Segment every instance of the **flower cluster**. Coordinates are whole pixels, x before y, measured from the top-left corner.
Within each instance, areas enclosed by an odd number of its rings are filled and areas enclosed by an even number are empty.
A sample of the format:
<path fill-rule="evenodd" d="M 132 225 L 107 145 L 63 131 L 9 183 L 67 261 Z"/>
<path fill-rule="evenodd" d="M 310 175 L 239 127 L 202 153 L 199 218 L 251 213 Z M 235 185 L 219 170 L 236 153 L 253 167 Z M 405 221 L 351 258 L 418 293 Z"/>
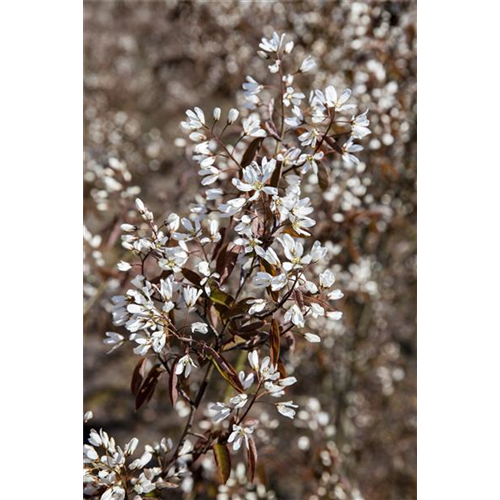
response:
<path fill-rule="evenodd" d="M 167 461 L 158 460 L 158 467 L 146 469 L 132 486 L 138 494 L 151 492 L 161 481 L 171 483 L 172 467 L 185 466 L 183 452 L 215 369 L 227 386 L 218 402 L 207 405 L 214 422 L 198 438 L 189 455 L 193 462 L 213 448 L 222 482 L 227 480 L 228 443 L 235 453 L 244 448 L 252 477 L 258 456 L 254 436 L 260 422 L 250 414 L 256 404 L 271 404 L 280 415 L 293 420 L 298 407 L 292 400 L 281 400 L 297 379 L 287 374 L 288 339 L 301 338 L 310 343 L 322 342 L 319 335 L 306 330 L 319 318 L 328 323 L 340 320 L 343 314 L 333 306 L 344 294 L 333 287 L 336 279 L 331 269 L 324 269 L 329 249 L 319 241 L 308 242 L 316 223 L 311 199 L 303 194 L 304 185 L 327 177 L 329 166 L 335 157 L 348 169 L 360 162 L 355 155 L 364 148 L 355 142 L 370 133 L 367 112 L 355 115 L 349 88 L 338 94 L 333 86 L 311 90 L 308 97 L 298 89 L 296 79 L 316 66 L 310 55 L 297 67 L 287 67 L 287 56 L 294 50 L 294 43 L 275 33 L 271 39 L 261 39 L 259 55 L 269 63 L 269 70 L 278 85 L 265 86 L 249 76 L 243 86 L 244 110 L 230 109 L 224 119 L 221 108 L 214 108 L 210 120 L 202 109 L 188 110 L 181 125 L 193 143 L 192 160 L 198 164 L 203 194 L 184 216 L 172 212 L 160 222 L 140 198 L 136 200 L 136 218 L 122 225 L 122 246 L 131 254 L 118 264 L 118 270 L 129 275 L 131 286 L 124 294 L 113 296 L 113 322 L 118 331 L 107 332 L 105 342 L 113 350 L 130 341 L 140 359 L 131 382 L 138 409 L 150 400 L 161 377 L 168 377 L 171 402 L 183 401 L 190 407 L 185 429 Z M 93 431 L 85 454 L 91 466 L 85 481 L 107 489 L 104 498 L 124 498 L 127 460 L 137 446 L 129 443 L 122 452 L 106 434 Z M 127 468 L 143 469 L 153 456 L 147 451 Z M 249 371 L 240 355 L 238 364 L 242 369 L 236 370 L 237 353 L 246 353 Z M 193 397 L 194 375 L 204 371 Z M 103 447 L 105 453 L 100 455 L 94 446 Z"/>

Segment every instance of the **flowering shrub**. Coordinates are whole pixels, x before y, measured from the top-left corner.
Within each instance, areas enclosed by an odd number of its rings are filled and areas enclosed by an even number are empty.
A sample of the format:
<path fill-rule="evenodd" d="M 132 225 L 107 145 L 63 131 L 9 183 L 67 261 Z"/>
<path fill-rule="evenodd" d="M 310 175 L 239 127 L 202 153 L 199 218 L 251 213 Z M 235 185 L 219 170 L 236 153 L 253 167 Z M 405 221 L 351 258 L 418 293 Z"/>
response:
<path fill-rule="evenodd" d="M 302 75 L 316 68 L 314 60 L 308 55 L 296 68 L 287 58 L 295 44 L 275 32 L 271 39 L 262 39 L 258 52 L 271 73 L 269 84 L 247 76 L 242 92 L 245 101 L 241 112 L 233 108 L 225 116 L 218 107 L 209 115 L 199 107 L 187 111 L 182 127 L 193 144 L 188 147 L 198 168 L 202 188 L 195 203 L 183 217 L 173 212 L 159 221 L 141 199 L 136 199 L 136 217 L 121 225 L 123 246 L 131 255 L 118 263 L 118 270 L 129 276 L 131 287 L 124 295 L 113 296 L 112 318 L 117 331 L 107 332 L 104 342 L 110 346 L 110 352 L 128 343 L 139 360 L 132 376 L 131 387 L 137 411 L 149 403 L 160 381 L 167 378 L 172 405 L 183 402 L 189 409 L 181 436 L 149 446 L 137 458 L 133 458 L 139 442 L 134 438 L 121 448 L 105 431 L 92 431 L 84 452 L 86 494 L 103 499 L 161 497 L 161 490 L 180 487 L 189 489 L 192 463 L 213 455 L 220 483 L 226 483 L 232 474 L 231 457 L 242 450 L 246 457 L 248 482 L 254 481 L 258 463 L 259 442 L 255 435 L 261 423 L 252 410 L 263 403 L 272 406 L 283 418 L 293 419 L 299 409 L 290 396 L 297 379 L 286 372 L 295 342 L 318 343 L 328 334 L 328 324 L 342 319 L 342 312 L 335 308 L 335 301 L 344 296 L 335 286 L 335 275 L 328 267 L 327 248 L 312 238 L 316 222 L 310 199 L 301 193 L 312 178 L 324 190 L 329 189 L 329 173 L 333 162 L 348 170 L 359 164 L 356 154 L 364 148 L 357 142 L 370 133 L 366 110 L 356 115 L 349 88 L 338 93 L 333 86 L 311 90 L 307 95 L 297 89 Z M 225 386 L 214 403 L 205 403 L 204 396 L 219 376 Z M 113 166 L 104 179 L 109 193 L 117 190 Z M 211 415 L 211 424 L 200 426 L 200 414 Z M 310 321 L 325 325 L 320 331 L 310 332 Z"/>

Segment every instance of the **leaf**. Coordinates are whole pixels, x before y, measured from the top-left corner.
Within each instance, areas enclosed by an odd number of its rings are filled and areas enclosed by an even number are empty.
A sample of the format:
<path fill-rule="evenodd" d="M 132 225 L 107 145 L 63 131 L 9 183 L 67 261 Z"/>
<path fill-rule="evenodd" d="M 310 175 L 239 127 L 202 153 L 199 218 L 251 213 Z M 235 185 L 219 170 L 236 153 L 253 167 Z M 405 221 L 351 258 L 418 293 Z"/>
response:
<path fill-rule="evenodd" d="M 155 364 L 152 368 L 141 386 L 136 396 L 136 402 L 135 407 L 137 411 L 142 405 L 150 400 L 153 395 L 160 377 L 164 370 L 163 369 L 160 364 Z"/>
<path fill-rule="evenodd" d="M 235 369 L 233 368 L 231 364 L 212 348 L 207 345 L 207 349 L 211 355 L 211 360 L 221 375 L 237 392 L 242 393 L 244 392 L 244 389 Z"/>
<path fill-rule="evenodd" d="M 278 161 L 276 165 L 275 169 L 271 177 L 270 184 L 270 185 L 274 187 L 278 187 L 282 172 L 282 162 Z"/>
<path fill-rule="evenodd" d="M 251 438 L 249 438 L 248 443 L 248 449 L 247 453 L 248 463 L 248 478 L 251 483 L 253 483 L 255 475 L 257 460 L 258 456 L 256 446 L 254 440 Z"/>
<path fill-rule="evenodd" d="M 169 395 L 173 406 L 175 407 L 178 397 L 178 390 L 177 388 L 178 376 L 176 373 L 176 366 L 179 358 L 177 357 L 174 361 L 172 365 L 171 370 L 169 381 Z"/>
<path fill-rule="evenodd" d="M 134 396 L 136 396 L 144 380 L 147 361 L 147 358 L 142 358 L 136 366 L 133 373 L 131 381 L 131 391 Z"/>
<path fill-rule="evenodd" d="M 326 191 L 328 189 L 330 181 L 329 180 L 329 175 L 327 170 L 323 162 L 319 161 L 317 161 L 318 167 L 318 181 L 319 185 L 322 190 L 322 191 Z"/>
<path fill-rule="evenodd" d="M 340 154 L 343 154 L 343 151 L 341 147 L 333 137 L 327 136 L 325 139 L 328 144 L 333 148 L 333 150 Z"/>
<path fill-rule="evenodd" d="M 185 278 L 193 284 L 197 286 L 200 286 L 201 278 L 197 273 L 189 269 L 185 268 L 183 268 L 181 272 Z"/>
<path fill-rule="evenodd" d="M 230 476 L 231 470 L 231 457 L 227 445 L 218 442 L 213 444 L 213 450 L 217 467 L 219 479 L 221 484 L 225 484 Z"/>
<path fill-rule="evenodd" d="M 231 307 L 234 301 L 233 297 L 232 297 L 218 288 L 214 283 L 210 283 L 211 290 L 210 299 L 213 303 L 221 305 L 227 308 Z"/>
<path fill-rule="evenodd" d="M 270 346 L 271 362 L 275 367 L 278 363 L 280 355 L 280 328 L 279 324 L 277 320 L 273 318 L 271 323 L 270 338 Z"/>
<path fill-rule="evenodd" d="M 242 249 L 242 246 L 236 245 L 229 250 L 228 249 L 228 244 L 226 244 L 220 251 L 217 258 L 216 265 L 216 271 L 220 276 L 220 283 L 222 284 L 231 274 L 235 267 L 238 256 Z"/>
<path fill-rule="evenodd" d="M 258 137 L 253 140 L 249 145 L 243 156 L 241 162 L 241 166 L 244 167 L 248 166 L 255 158 L 260 147 L 263 141 L 263 137 Z"/>

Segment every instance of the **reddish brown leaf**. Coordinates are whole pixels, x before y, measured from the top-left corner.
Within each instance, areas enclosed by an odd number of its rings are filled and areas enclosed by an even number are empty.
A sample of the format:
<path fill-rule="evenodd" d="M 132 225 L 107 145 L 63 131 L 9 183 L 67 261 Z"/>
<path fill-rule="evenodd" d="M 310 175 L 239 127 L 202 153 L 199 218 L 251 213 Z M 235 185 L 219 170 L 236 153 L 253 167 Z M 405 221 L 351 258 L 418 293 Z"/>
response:
<path fill-rule="evenodd" d="M 278 361 L 280 356 L 280 328 L 279 324 L 276 319 L 273 318 L 271 323 L 270 338 L 270 347 L 271 361 L 274 366 L 278 365 Z"/>
<path fill-rule="evenodd" d="M 231 470 L 231 459 L 230 455 L 229 450 L 226 444 L 218 443 L 219 442 L 213 444 L 213 450 L 217 466 L 218 474 L 221 484 L 225 484 L 230 476 Z"/>
<path fill-rule="evenodd" d="M 143 359 L 139 361 L 134 370 L 131 381 L 131 391 L 134 396 L 136 396 L 144 380 L 147 361 L 144 357 Z"/>
<path fill-rule="evenodd" d="M 149 401 L 153 395 L 161 375 L 164 371 L 160 364 L 155 364 L 152 368 L 145 379 L 138 392 L 136 396 L 136 404 L 135 406 L 137 411 L 144 403 L 146 403 Z"/>
<path fill-rule="evenodd" d="M 317 161 L 318 167 L 318 181 L 319 185 L 322 190 L 322 191 L 326 191 L 328 189 L 330 182 L 329 178 L 329 174 L 326 167 L 323 162 L 319 161 Z"/>
<path fill-rule="evenodd" d="M 185 268 L 183 268 L 181 272 L 182 272 L 183 276 L 193 284 L 197 286 L 200 286 L 201 278 L 197 273 L 189 269 Z"/>
<path fill-rule="evenodd" d="M 173 406 L 175 407 L 176 402 L 178 398 L 178 388 L 177 390 L 178 375 L 175 373 L 178 360 L 178 358 L 176 358 L 173 363 L 171 369 L 171 371 L 169 381 L 169 395 Z"/>
<path fill-rule="evenodd" d="M 246 167 L 254 160 L 263 141 L 263 137 L 258 137 L 253 140 L 249 145 L 243 156 L 241 163 L 241 167 Z"/>
<path fill-rule="evenodd" d="M 207 346 L 207 349 L 210 353 L 212 361 L 219 372 L 224 379 L 238 392 L 243 393 L 244 389 L 235 369 L 233 368 L 231 364 L 212 348 Z"/>
<path fill-rule="evenodd" d="M 248 443 L 249 445 L 247 453 L 248 463 L 248 478 L 251 483 L 254 481 L 257 462 L 258 455 L 254 440 L 250 437 Z"/>

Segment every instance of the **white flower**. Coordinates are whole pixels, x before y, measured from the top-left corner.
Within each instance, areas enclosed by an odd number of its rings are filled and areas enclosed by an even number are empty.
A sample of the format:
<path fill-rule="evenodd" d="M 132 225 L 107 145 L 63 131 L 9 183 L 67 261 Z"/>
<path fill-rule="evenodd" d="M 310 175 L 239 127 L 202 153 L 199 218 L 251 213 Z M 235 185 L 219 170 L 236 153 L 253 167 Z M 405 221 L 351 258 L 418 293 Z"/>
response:
<path fill-rule="evenodd" d="M 304 123 L 304 118 L 303 114 L 301 110 L 298 106 L 294 106 L 292 109 L 293 117 L 289 117 L 285 118 L 285 121 L 286 125 L 292 128 L 296 128 L 300 126 Z"/>
<path fill-rule="evenodd" d="M 175 232 L 172 236 L 175 240 L 181 240 L 188 241 L 198 238 L 201 234 L 201 226 L 200 221 L 197 217 L 194 221 L 194 226 L 192 221 L 186 218 L 182 218 L 181 222 L 183 226 L 188 232 L 188 234 Z"/>
<path fill-rule="evenodd" d="M 248 353 L 248 360 L 251 367 L 257 374 L 259 370 L 259 359 L 258 352 L 256 351 L 252 351 Z"/>
<path fill-rule="evenodd" d="M 202 290 L 197 289 L 188 285 L 184 288 L 183 289 L 183 297 L 187 308 L 191 310 L 195 306 L 198 299 L 202 293 Z"/>
<path fill-rule="evenodd" d="M 319 276 L 320 286 L 323 288 L 330 288 L 335 282 L 335 277 L 332 271 L 327 269 L 322 273 Z"/>
<path fill-rule="evenodd" d="M 312 333 L 306 333 L 305 332 L 304 337 L 308 342 L 313 343 L 317 343 L 321 342 L 321 338 L 317 335 Z"/>
<path fill-rule="evenodd" d="M 283 41 L 285 36 L 284 34 L 280 36 L 275 32 L 274 32 L 271 39 L 262 38 L 258 48 L 267 53 L 274 53 L 278 52 L 281 47 Z"/>
<path fill-rule="evenodd" d="M 262 191 L 270 195 L 277 195 L 278 191 L 276 187 L 266 186 L 266 184 L 271 177 L 276 165 L 276 159 L 267 160 L 264 156 L 261 166 L 257 165 L 255 162 L 243 169 L 243 181 L 237 178 L 233 178 L 232 183 L 241 191 L 246 192 L 255 191 L 248 201 L 253 201 L 257 199 Z"/>
<path fill-rule="evenodd" d="M 158 266 L 164 270 L 176 272 L 176 273 L 181 271 L 183 265 L 187 262 L 188 258 L 188 254 L 179 247 L 167 247 L 162 249 L 163 251 L 164 257 L 158 261 Z"/>
<path fill-rule="evenodd" d="M 294 408 L 298 408 L 298 405 L 295 405 L 292 400 L 287 402 L 284 402 L 276 403 L 276 407 L 279 413 L 291 419 L 295 418 L 294 417 L 296 412 L 295 412 Z"/>
<path fill-rule="evenodd" d="M 248 399 L 248 395 L 246 394 L 239 394 L 229 399 L 229 402 L 233 405 L 234 409 L 238 409 L 244 407 Z"/>
<path fill-rule="evenodd" d="M 221 108 L 219 107 L 215 107 L 213 111 L 213 117 L 215 121 L 216 121 L 220 120 L 221 114 Z"/>
<path fill-rule="evenodd" d="M 309 146 L 312 148 L 316 148 L 317 141 L 321 134 L 316 128 L 313 128 L 309 131 L 307 131 L 300 135 L 298 138 L 301 143 L 302 147 Z"/>
<path fill-rule="evenodd" d="M 198 332 L 199 333 L 205 334 L 208 333 L 208 326 L 206 323 L 200 322 L 196 322 L 191 324 L 191 331 L 194 333 Z"/>
<path fill-rule="evenodd" d="M 269 249 L 265 250 L 261 247 L 255 247 L 255 251 L 259 257 L 260 257 L 265 260 L 272 265 L 276 267 L 281 267 L 281 262 L 278 256 L 275 251 L 271 248 L 267 248 Z"/>
<path fill-rule="evenodd" d="M 125 232 L 133 232 L 137 230 L 137 227 L 133 225 L 125 223 L 120 225 L 121 229 L 121 230 Z"/>
<path fill-rule="evenodd" d="M 328 250 L 326 247 L 322 247 L 319 241 L 315 241 L 311 250 L 310 254 L 312 261 L 313 262 L 317 262 L 325 258 L 328 252 Z"/>
<path fill-rule="evenodd" d="M 221 213 L 221 218 L 231 217 L 238 213 L 242 209 L 246 202 L 245 198 L 235 198 L 237 199 L 228 200 L 227 203 L 221 204 L 218 207 L 218 209 Z"/>
<path fill-rule="evenodd" d="M 197 365 L 196 365 L 188 354 L 186 354 L 177 361 L 175 372 L 177 376 L 184 374 L 185 378 L 189 377 L 192 367 L 193 367 L 197 368 Z"/>
<path fill-rule="evenodd" d="M 233 430 L 228 439 L 228 443 L 233 443 L 233 450 L 236 451 L 240 448 L 243 441 L 245 442 L 245 446 L 249 449 L 249 439 L 251 434 L 253 433 L 254 429 L 250 427 L 243 427 L 233 424 Z"/>
<path fill-rule="evenodd" d="M 351 123 L 352 130 L 351 131 L 352 136 L 357 139 L 362 139 L 368 135 L 372 133 L 369 128 L 370 122 L 367 117 L 368 109 L 365 112 L 357 116 L 352 118 Z"/>
<path fill-rule="evenodd" d="M 289 322 L 291 321 L 294 325 L 300 328 L 304 327 L 305 323 L 304 321 L 304 317 L 300 308 L 296 303 L 285 313 L 284 321 Z"/>
<path fill-rule="evenodd" d="M 351 90 L 349 89 L 344 90 L 340 96 L 338 96 L 336 91 L 333 86 L 327 86 L 324 94 L 319 90 L 315 90 L 315 95 L 318 100 L 329 108 L 333 108 L 337 111 L 349 110 L 355 108 L 356 106 L 352 104 L 350 105 L 345 104 L 351 96 Z"/>
<path fill-rule="evenodd" d="M 301 102 L 301 100 L 305 98 L 304 94 L 300 92 L 295 92 L 294 88 L 292 87 L 287 87 L 287 88 L 283 95 L 283 102 L 286 107 L 288 107 L 292 104 L 299 106 Z"/>
<path fill-rule="evenodd" d="M 284 234 L 282 238 L 277 239 L 282 245 L 284 249 L 285 255 L 290 262 L 283 263 L 283 268 L 288 272 L 294 268 L 300 268 L 304 265 L 310 264 L 311 260 L 311 255 L 303 256 L 304 251 L 304 247 L 300 242 L 296 241 L 288 234 Z"/>
<path fill-rule="evenodd" d="M 227 122 L 228 124 L 232 124 L 238 119 L 239 113 L 239 112 L 237 109 L 233 108 L 229 110 Z"/>
<path fill-rule="evenodd" d="M 253 373 L 249 373 L 247 376 L 244 371 L 240 371 L 238 375 L 238 377 L 243 386 L 244 390 L 247 390 L 253 383 L 255 377 Z"/>
<path fill-rule="evenodd" d="M 364 149 L 361 145 L 353 144 L 354 138 L 350 137 L 343 146 L 342 149 L 343 150 L 342 159 L 349 165 L 356 165 L 360 163 L 359 159 L 352 154 L 353 153 L 358 152 Z"/>
<path fill-rule="evenodd" d="M 205 117 L 203 111 L 199 108 L 195 106 L 194 111 L 187 109 L 186 113 L 189 121 L 181 122 L 182 127 L 188 130 L 196 130 L 203 127 L 205 123 Z"/>
<path fill-rule="evenodd" d="M 107 352 L 110 353 L 122 345 L 124 339 L 123 335 L 113 332 L 106 332 L 106 336 L 108 337 L 103 340 L 104 344 L 113 346 L 111 350 Z"/>
<path fill-rule="evenodd" d="M 293 51 L 294 46 L 294 42 L 292 40 L 285 45 L 284 53 L 289 54 Z"/>
<path fill-rule="evenodd" d="M 277 291 L 283 288 L 287 283 L 287 276 L 283 273 L 273 277 L 269 273 L 265 272 L 257 272 L 254 278 L 253 277 L 253 282 L 256 287 L 271 287 L 271 291 Z"/>
<path fill-rule="evenodd" d="M 317 176 L 318 172 L 318 168 L 317 161 L 321 160 L 324 156 L 324 153 L 320 151 L 320 152 L 313 154 L 304 154 L 300 156 L 299 160 L 299 164 L 303 164 L 301 171 L 301 173 L 305 174 L 311 169 Z"/>
<path fill-rule="evenodd" d="M 219 402 L 215 404 L 210 406 L 210 410 L 216 413 L 211 417 L 214 422 L 215 423 L 219 423 L 225 419 L 229 416 L 232 410 L 232 408 L 227 405 Z"/>
<path fill-rule="evenodd" d="M 302 61 L 302 62 L 299 69 L 299 72 L 304 73 L 308 72 L 316 67 L 316 63 L 313 58 L 309 55 Z"/>
<path fill-rule="evenodd" d="M 255 117 L 250 117 L 242 121 L 244 134 L 248 136 L 255 137 L 266 137 L 266 131 L 261 128 L 261 123 L 259 119 Z"/>
<path fill-rule="evenodd" d="M 345 295 L 339 289 L 335 289 L 337 290 L 334 290 L 328 294 L 327 298 L 332 301 L 341 299 Z"/>
<path fill-rule="evenodd" d="M 265 308 L 267 302 L 263 299 L 251 299 L 247 301 L 247 304 L 251 304 L 251 306 L 248 311 L 248 315 L 252 315 L 256 313 L 262 312 Z"/>

